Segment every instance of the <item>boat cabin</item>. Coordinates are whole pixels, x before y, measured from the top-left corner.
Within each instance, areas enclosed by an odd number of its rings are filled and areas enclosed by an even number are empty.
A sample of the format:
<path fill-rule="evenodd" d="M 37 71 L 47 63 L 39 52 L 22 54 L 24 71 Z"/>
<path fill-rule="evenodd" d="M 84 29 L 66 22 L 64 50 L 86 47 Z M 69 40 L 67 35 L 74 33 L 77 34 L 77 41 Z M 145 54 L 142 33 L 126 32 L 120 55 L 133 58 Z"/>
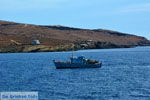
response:
<path fill-rule="evenodd" d="M 71 59 L 71 63 L 78 64 L 86 64 L 87 63 L 87 59 L 83 56 L 78 56 L 80 57 L 72 57 Z"/>

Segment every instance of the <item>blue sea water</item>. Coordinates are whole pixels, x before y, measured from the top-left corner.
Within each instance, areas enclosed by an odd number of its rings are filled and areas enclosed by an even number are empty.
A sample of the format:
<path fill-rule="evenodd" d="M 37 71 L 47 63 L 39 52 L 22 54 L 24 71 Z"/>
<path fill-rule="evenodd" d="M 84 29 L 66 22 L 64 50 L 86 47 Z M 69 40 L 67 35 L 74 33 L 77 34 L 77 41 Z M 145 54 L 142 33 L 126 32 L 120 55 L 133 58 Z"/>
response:
<path fill-rule="evenodd" d="M 54 59 L 64 61 L 68 60 L 71 55 L 71 52 L 57 52 L 35 53 L 4 53 L 0 54 L 0 92 L 9 91 L 38 91 L 40 100 L 150 100 L 150 47 L 137 47 L 135 48 L 113 49 L 86 50 L 75 51 L 74 53 L 76 56 L 83 55 L 88 58 L 99 60 L 103 62 L 102 68 L 78 69 L 56 69 L 52 61 Z"/>

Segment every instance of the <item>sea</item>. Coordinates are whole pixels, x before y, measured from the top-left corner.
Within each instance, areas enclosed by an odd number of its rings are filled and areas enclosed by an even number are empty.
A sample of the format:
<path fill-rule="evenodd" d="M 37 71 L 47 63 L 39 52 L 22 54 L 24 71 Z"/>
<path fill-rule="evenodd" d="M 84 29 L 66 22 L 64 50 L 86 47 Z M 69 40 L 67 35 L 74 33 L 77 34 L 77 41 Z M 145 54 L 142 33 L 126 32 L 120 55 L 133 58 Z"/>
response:
<path fill-rule="evenodd" d="M 102 62 L 102 68 L 85 68 L 79 69 L 81 68 L 73 69 L 56 69 L 53 63 L 53 60 L 62 61 L 68 61 L 72 54 L 72 52 L 53 52 L 31 53 L 0 53 L 0 92 L 30 92 L 34 91 L 38 92 L 39 100 L 150 100 L 150 47 L 137 47 L 133 48 L 109 49 L 103 49 L 83 50 L 75 51 L 73 52 L 74 56 L 84 56 L 91 59 L 98 60 Z"/>

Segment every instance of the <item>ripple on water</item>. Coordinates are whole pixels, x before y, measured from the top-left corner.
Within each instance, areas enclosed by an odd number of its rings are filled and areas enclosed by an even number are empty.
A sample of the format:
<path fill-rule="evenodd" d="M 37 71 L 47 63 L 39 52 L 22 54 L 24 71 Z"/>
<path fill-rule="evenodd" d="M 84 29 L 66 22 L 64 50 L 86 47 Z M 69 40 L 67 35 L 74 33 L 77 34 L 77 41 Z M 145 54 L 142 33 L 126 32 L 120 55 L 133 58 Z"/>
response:
<path fill-rule="evenodd" d="M 115 49 L 103 50 L 95 50 L 79 51 L 73 52 L 77 55 L 83 55 L 89 58 L 93 57 L 92 58 L 96 60 L 102 60 L 103 64 L 102 68 L 90 69 L 71 69 L 57 70 L 52 62 L 53 58 L 54 59 L 65 61 L 68 59 L 72 52 L 42 53 L 27 53 L 5 54 L 0 54 L 0 91 L 38 91 L 40 100 L 150 100 L 150 85 L 149 87 L 150 79 L 150 49 L 147 47 L 143 47 L 141 48 Z"/>

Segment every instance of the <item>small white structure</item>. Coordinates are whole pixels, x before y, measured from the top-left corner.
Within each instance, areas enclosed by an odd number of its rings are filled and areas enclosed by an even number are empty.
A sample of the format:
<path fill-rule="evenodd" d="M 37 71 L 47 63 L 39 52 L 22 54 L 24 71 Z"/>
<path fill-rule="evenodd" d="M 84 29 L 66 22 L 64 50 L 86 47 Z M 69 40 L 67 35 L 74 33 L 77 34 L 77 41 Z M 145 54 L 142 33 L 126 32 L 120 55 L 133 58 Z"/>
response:
<path fill-rule="evenodd" d="M 93 40 L 87 40 L 87 42 L 93 42 Z"/>
<path fill-rule="evenodd" d="M 34 45 L 40 45 L 40 41 L 38 40 L 33 40 L 31 44 Z"/>

